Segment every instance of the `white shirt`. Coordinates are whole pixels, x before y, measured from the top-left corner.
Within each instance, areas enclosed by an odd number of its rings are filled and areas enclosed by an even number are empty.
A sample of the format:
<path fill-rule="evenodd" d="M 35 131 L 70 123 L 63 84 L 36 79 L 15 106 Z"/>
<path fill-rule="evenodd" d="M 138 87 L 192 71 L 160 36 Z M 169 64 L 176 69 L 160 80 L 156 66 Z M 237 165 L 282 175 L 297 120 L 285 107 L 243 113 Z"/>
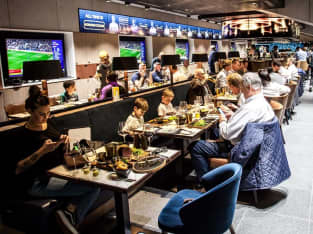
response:
<path fill-rule="evenodd" d="M 172 103 L 170 103 L 167 105 L 163 104 L 165 103 L 160 103 L 158 107 L 158 115 L 160 116 L 164 116 L 168 114 L 168 113 L 172 113 L 175 112 L 175 108 L 174 110 Z"/>
<path fill-rule="evenodd" d="M 285 78 L 285 79 L 290 80 L 291 80 L 291 72 L 287 69 L 285 67 L 281 66 L 279 72 L 279 74 Z"/>
<path fill-rule="evenodd" d="M 128 132 L 128 131 L 132 131 L 138 128 L 143 127 L 144 123 L 144 119 L 143 117 L 139 118 L 136 117 L 134 113 L 130 114 L 132 115 L 129 115 L 125 123 L 125 125 L 123 129 L 123 131 Z"/>
<path fill-rule="evenodd" d="M 292 64 L 288 67 L 288 71 L 289 71 L 291 75 L 291 79 L 293 80 L 297 80 L 296 76 L 298 75 L 298 71 L 297 67 L 293 64 Z"/>
<path fill-rule="evenodd" d="M 228 73 L 225 69 L 223 69 L 217 74 L 216 81 L 216 88 L 220 88 L 228 86 L 227 85 L 227 80 L 226 80 Z"/>
<path fill-rule="evenodd" d="M 219 124 L 220 131 L 220 135 L 226 140 L 230 140 L 233 145 L 240 143 L 242 133 L 248 123 L 252 122 L 256 123 L 267 122 L 272 120 L 275 116 L 271 106 L 269 104 L 265 99 L 262 93 L 249 97 L 245 102 L 232 116 L 228 121 L 224 121 Z"/>
<path fill-rule="evenodd" d="M 270 77 L 272 82 L 277 83 L 283 85 L 286 83 L 286 79 L 281 75 L 279 73 L 273 72 L 271 74 L 270 72 Z"/>
<path fill-rule="evenodd" d="M 245 102 L 245 98 L 243 94 L 244 93 L 240 93 L 237 104 L 238 107 L 242 106 Z"/>
<path fill-rule="evenodd" d="M 290 92 L 290 88 L 287 86 L 272 82 L 268 82 L 265 87 L 264 85 L 263 88 L 263 95 L 266 96 L 275 96 L 273 97 L 281 96 L 283 94 L 288 93 Z"/>
<path fill-rule="evenodd" d="M 182 66 L 181 65 L 180 69 L 179 69 L 182 74 L 184 74 L 184 75 L 186 78 L 187 79 L 192 76 L 192 73 L 189 66 L 188 67 Z"/>
<path fill-rule="evenodd" d="M 182 81 L 187 79 L 187 77 L 180 71 L 176 71 L 173 75 L 173 80 L 174 84 L 176 82 Z"/>

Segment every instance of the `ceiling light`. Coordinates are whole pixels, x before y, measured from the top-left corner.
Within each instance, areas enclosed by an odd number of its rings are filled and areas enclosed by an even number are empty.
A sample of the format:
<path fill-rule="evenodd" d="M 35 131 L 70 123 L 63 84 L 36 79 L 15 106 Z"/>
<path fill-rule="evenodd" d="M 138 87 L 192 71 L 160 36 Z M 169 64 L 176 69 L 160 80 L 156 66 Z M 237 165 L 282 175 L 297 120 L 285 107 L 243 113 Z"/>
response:
<path fill-rule="evenodd" d="M 150 7 L 151 6 L 145 6 L 145 10 L 148 11 L 149 11 Z"/>
<path fill-rule="evenodd" d="M 125 6 L 129 6 L 130 4 L 130 2 L 126 1 L 124 2 Z"/>
<path fill-rule="evenodd" d="M 107 3 L 110 3 L 112 1 L 110 0 L 106 0 Z"/>

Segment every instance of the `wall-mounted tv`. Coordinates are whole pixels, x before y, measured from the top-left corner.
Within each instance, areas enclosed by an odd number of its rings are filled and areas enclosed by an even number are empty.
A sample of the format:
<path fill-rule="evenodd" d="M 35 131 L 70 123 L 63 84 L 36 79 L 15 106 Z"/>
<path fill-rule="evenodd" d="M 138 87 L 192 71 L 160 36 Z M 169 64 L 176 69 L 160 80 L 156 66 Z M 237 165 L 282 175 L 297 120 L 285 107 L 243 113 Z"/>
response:
<path fill-rule="evenodd" d="M 298 25 L 291 20 L 283 18 L 250 18 L 246 19 L 237 19 L 224 21 L 222 27 L 222 36 L 224 39 L 235 38 L 250 38 L 273 37 L 299 37 L 299 29 Z"/>
<path fill-rule="evenodd" d="M 63 72 L 66 77 L 65 51 L 64 44 L 64 35 L 62 34 L 41 33 L 29 32 L 3 31 L 0 31 L 0 49 L 2 68 L 4 81 L 5 85 L 10 85 L 12 80 L 16 80 L 16 78 L 23 79 L 23 63 L 26 62 L 38 61 L 55 60 L 59 60 Z"/>
<path fill-rule="evenodd" d="M 189 59 L 189 42 L 188 40 L 178 39 L 176 41 L 176 54 L 180 55 L 180 59 L 182 60 Z"/>
<path fill-rule="evenodd" d="M 141 62 L 146 63 L 146 49 L 145 38 L 143 37 L 126 37 L 122 36 L 119 38 L 120 56 L 121 57 L 136 57 L 139 64 Z"/>

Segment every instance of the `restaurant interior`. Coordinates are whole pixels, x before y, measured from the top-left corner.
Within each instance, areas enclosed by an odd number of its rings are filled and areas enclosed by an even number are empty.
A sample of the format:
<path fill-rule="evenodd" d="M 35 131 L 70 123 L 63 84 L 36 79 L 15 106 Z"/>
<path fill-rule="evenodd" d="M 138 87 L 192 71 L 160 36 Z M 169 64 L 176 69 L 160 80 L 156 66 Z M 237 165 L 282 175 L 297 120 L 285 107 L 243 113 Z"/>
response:
<path fill-rule="evenodd" d="M 108 0 L 0 0 L 0 137 L 3 150 L 2 156 L 0 214 L 0 234 L 40 233 L 129 234 L 183 233 L 188 234 L 255 233 L 262 234 L 301 233 L 313 234 L 313 166 L 311 140 L 313 136 L 310 109 L 313 102 L 313 0 L 277 0 L 200 0 L 196 1 Z"/>

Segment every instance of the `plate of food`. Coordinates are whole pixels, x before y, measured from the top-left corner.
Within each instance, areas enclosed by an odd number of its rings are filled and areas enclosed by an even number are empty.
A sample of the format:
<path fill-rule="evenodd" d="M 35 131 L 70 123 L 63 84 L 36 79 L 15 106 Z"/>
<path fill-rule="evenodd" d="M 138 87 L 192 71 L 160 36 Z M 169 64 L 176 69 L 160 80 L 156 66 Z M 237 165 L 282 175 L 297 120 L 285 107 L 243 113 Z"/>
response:
<path fill-rule="evenodd" d="M 191 128 L 198 128 L 203 129 L 208 127 L 208 125 L 212 124 L 215 120 L 210 119 L 206 118 L 204 119 L 196 120 L 189 124 L 188 127 Z"/>

